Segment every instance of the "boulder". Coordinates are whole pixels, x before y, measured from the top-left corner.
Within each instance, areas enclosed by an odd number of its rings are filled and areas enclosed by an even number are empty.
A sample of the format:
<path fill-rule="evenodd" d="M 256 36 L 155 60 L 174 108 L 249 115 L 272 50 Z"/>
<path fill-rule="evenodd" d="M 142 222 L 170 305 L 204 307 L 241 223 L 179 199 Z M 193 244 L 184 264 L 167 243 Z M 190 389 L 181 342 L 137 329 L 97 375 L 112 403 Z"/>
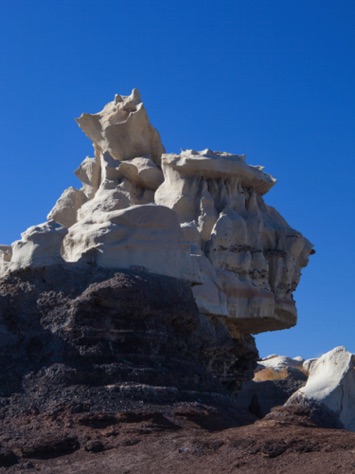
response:
<path fill-rule="evenodd" d="M 342 345 L 325 354 L 309 365 L 309 376 L 306 385 L 293 394 L 287 402 L 285 406 L 295 405 L 299 404 L 313 406 L 323 406 L 325 410 L 330 411 L 335 415 L 345 428 L 350 431 L 355 431 L 355 356 L 349 352 Z"/>

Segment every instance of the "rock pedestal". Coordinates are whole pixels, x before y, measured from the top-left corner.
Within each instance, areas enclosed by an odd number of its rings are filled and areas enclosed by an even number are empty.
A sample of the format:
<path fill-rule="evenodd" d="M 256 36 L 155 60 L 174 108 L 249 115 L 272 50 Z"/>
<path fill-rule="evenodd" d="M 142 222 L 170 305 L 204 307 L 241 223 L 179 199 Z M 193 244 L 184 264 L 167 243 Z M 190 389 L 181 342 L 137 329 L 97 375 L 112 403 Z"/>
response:
<path fill-rule="evenodd" d="M 4 275 L 22 268 L 44 266 L 61 262 L 105 268 L 137 270 L 182 279 L 191 285 L 199 312 L 209 318 L 221 318 L 233 336 L 237 338 L 248 334 L 291 327 L 296 324 L 296 309 L 292 294 L 299 281 L 301 268 L 305 266 L 313 246 L 300 233 L 289 226 L 276 210 L 265 204 L 263 197 L 277 181 L 260 167 L 246 164 L 245 156 L 223 152 L 186 150 L 179 154 L 166 154 L 158 132 L 151 125 L 137 89 L 128 96 L 118 95 L 97 114 L 83 114 L 77 121 L 80 127 L 93 142 L 94 158 L 87 157 L 75 172 L 82 183 L 81 189 L 67 188 L 48 215 L 48 222 L 32 227 L 22 234 L 22 239 L 12 244 L 12 249 L 0 247 L 0 273 Z"/>

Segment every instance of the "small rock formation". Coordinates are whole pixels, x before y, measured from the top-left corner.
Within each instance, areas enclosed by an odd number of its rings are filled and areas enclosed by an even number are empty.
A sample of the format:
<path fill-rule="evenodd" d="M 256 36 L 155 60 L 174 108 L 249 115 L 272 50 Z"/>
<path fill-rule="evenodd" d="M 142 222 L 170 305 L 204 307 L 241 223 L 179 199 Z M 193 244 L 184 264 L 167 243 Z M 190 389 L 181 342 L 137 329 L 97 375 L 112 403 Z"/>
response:
<path fill-rule="evenodd" d="M 355 433 L 355 356 L 342 347 L 338 347 L 318 358 L 305 360 L 301 357 L 291 358 L 283 356 L 272 355 L 258 361 L 253 380 L 243 382 L 241 388 L 235 396 L 242 409 L 247 410 L 258 417 L 276 421 L 285 420 L 307 419 L 324 428 L 344 428 Z"/>
<path fill-rule="evenodd" d="M 287 224 L 277 211 L 264 203 L 263 196 L 277 180 L 262 171 L 262 167 L 246 165 L 245 157 L 222 152 L 185 150 L 180 155 L 166 154 L 158 132 L 150 124 L 138 91 L 134 89 L 129 97 L 117 95 L 99 114 L 83 114 L 77 121 L 80 127 L 94 143 L 94 158 L 87 157 L 75 172 L 82 183 L 81 189 L 67 188 L 48 215 L 48 222 L 32 227 L 22 234 L 22 239 L 9 246 L 0 246 L 0 276 L 19 269 L 66 262 L 99 267 L 121 269 L 134 269 L 181 279 L 190 282 L 199 311 L 208 318 L 221 318 L 235 338 L 248 334 L 291 327 L 296 324 L 296 310 L 292 294 L 299 281 L 301 268 L 307 264 L 309 255 L 313 252 L 311 243 Z"/>
<path fill-rule="evenodd" d="M 355 356 L 346 350 L 345 347 L 340 346 L 325 354 L 319 358 L 310 362 L 306 361 L 306 367 L 309 368 L 309 377 L 306 385 L 293 394 L 286 404 L 286 406 L 299 405 L 322 407 L 331 412 L 336 416 L 345 428 L 350 431 L 355 431 Z"/>
<path fill-rule="evenodd" d="M 134 88 L 130 96 L 115 95 L 114 101 L 108 103 L 101 112 L 94 114 L 83 114 L 77 120 L 80 127 L 88 137 L 92 140 L 95 145 L 96 150 L 104 152 L 107 151 L 112 158 L 119 161 L 127 160 L 146 155 L 150 155 L 151 159 L 159 165 L 161 154 L 165 151 L 160 139 L 159 133 L 151 126 L 146 113 L 139 92 Z"/>
<path fill-rule="evenodd" d="M 21 234 L 22 239 L 12 244 L 12 256 L 9 262 L 9 269 L 11 270 L 23 267 L 39 267 L 64 262 L 61 256 L 61 248 L 64 236 L 68 233 L 68 229 L 52 220 L 45 223 L 31 227 Z"/>
<path fill-rule="evenodd" d="M 292 358 L 283 356 L 271 355 L 258 361 L 253 380 L 248 381 L 243 383 L 241 389 L 237 395 L 237 399 L 241 405 L 259 418 L 263 418 L 275 407 L 284 405 L 286 402 L 295 392 L 306 384 L 308 376 L 308 372 L 304 367 L 304 360 L 300 357 Z"/>
<path fill-rule="evenodd" d="M 272 354 L 258 361 L 256 373 L 260 375 L 265 371 L 272 372 L 276 374 L 282 373 L 284 371 L 298 371 L 305 372 L 304 365 L 305 360 L 300 356 L 292 358 L 285 356 L 281 356 L 274 354 Z"/>
<path fill-rule="evenodd" d="M 8 269 L 8 265 L 11 260 L 12 254 L 12 247 L 9 245 L 0 245 L 0 275 L 5 274 Z"/>

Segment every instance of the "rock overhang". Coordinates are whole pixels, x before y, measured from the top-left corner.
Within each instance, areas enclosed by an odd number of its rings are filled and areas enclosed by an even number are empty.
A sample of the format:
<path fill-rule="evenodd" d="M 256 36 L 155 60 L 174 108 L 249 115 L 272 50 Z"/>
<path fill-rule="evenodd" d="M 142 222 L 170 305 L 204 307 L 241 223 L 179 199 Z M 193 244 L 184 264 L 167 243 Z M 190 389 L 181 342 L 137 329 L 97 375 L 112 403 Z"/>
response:
<path fill-rule="evenodd" d="M 231 179 L 236 178 L 240 182 L 241 186 L 254 189 L 258 194 L 262 195 L 270 190 L 277 180 L 272 176 L 262 171 L 263 167 L 247 165 L 245 159 L 245 155 L 238 155 L 206 149 L 201 151 L 189 150 L 183 150 L 180 155 L 176 154 L 162 154 L 162 167 L 169 166 L 187 176 L 200 176 L 209 179 Z"/>
<path fill-rule="evenodd" d="M 208 317 L 219 317 L 226 320 L 231 331 L 237 335 L 287 328 L 296 324 L 297 315 L 292 293 L 298 285 L 301 268 L 306 265 L 310 254 L 314 252 L 312 244 L 290 226 L 278 212 L 264 202 L 263 197 L 277 180 L 263 171 L 263 167 L 247 165 L 245 156 L 206 149 L 201 151 L 184 150 L 179 154 L 166 154 L 158 132 L 151 126 L 138 91 L 134 89 L 129 97 L 118 95 L 97 114 L 83 114 L 77 121 L 80 127 L 93 142 L 95 153 L 93 158 L 87 157 L 75 172 L 83 184 L 81 189 L 69 188 L 65 190 L 48 216 L 49 221 L 23 234 L 21 240 L 14 243 L 11 248 L 1 249 L 0 272 L 4 273 L 28 266 L 37 266 L 68 261 L 81 265 L 87 261 L 94 265 L 112 268 L 142 268 L 149 272 L 190 280 L 199 311 Z"/>

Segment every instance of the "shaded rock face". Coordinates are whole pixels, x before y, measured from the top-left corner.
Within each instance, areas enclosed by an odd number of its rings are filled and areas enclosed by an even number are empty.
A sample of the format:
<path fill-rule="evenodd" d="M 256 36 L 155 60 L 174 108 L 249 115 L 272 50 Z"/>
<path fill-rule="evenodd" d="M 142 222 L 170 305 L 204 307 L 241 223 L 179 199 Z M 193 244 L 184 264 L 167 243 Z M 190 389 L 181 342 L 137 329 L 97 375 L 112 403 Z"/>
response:
<path fill-rule="evenodd" d="M 262 197 L 277 181 L 260 167 L 246 164 L 245 156 L 222 152 L 185 150 L 180 154 L 166 154 L 158 132 L 150 124 L 138 91 L 134 89 L 129 97 L 118 95 L 97 114 L 83 114 L 77 121 L 84 133 L 93 141 L 94 158 L 87 157 L 75 172 L 82 183 L 81 189 L 67 188 L 48 215 L 48 222 L 30 228 L 22 234 L 22 238 L 10 246 L 0 246 L 0 274 L 7 274 L 22 268 L 69 262 L 81 265 L 89 264 L 104 268 L 125 269 L 139 268 L 144 271 L 185 280 L 191 284 L 195 301 L 201 314 L 206 318 L 224 318 L 233 338 L 242 338 L 248 334 L 291 327 L 296 324 L 297 314 L 292 294 L 299 281 L 301 268 L 305 266 L 313 246 L 300 233 L 289 226 L 276 210 L 266 205 Z"/>
<path fill-rule="evenodd" d="M 284 405 L 291 396 L 298 390 L 305 386 L 308 376 L 308 372 L 303 368 L 303 358 L 292 358 L 274 355 L 259 361 L 253 379 L 242 384 L 241 390 L 237 393 L 237 400 L 244 409 L 248 410 L 259 418 L 263 418 L 274 408 Z"/>
<path fill-rule="evenodd" d="M 252 376 L 257 354 L 253 338 L 249 336 L 235 340 L 221 321 L 209 319 L 199 314 L 188 281 L 136 272 L 120 272 L 66 264 L 17 271 L 0 281 L 0 358 L 2 370 L 0 376 L 0 398 L 23 392 L 28 400 L 38 399 L 44 404 L 54 399 L 58 402 L 65 397 L 87 400 L 88 394 L 84 391 L 97 390 L 101 394 L 92 397 L 121 399 L 129 398 L 161 402 L 165 400 L 196 399 L 202 396 L 224 396 L 238 389 L 241 381 Z"/>

